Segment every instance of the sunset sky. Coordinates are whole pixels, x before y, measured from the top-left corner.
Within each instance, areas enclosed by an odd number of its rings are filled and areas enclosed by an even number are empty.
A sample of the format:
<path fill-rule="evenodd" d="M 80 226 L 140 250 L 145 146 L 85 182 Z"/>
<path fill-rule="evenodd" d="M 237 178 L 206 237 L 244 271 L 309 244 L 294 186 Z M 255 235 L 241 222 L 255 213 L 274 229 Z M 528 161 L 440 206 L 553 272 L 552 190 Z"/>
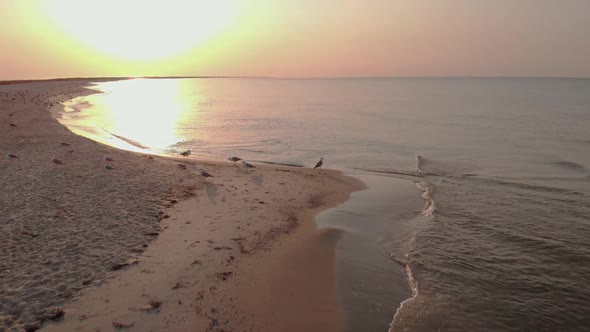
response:
<path fill-rule="evenodd" d="M 590 1 L 586 0 L 218 0 L 214 1 L 182 0 L 151 1 L 141 0 L 0 0 L 0 80 L 57 77 L 210 75 L 296 77 L 442 76 L 527 76 L 590 77 Z"/>

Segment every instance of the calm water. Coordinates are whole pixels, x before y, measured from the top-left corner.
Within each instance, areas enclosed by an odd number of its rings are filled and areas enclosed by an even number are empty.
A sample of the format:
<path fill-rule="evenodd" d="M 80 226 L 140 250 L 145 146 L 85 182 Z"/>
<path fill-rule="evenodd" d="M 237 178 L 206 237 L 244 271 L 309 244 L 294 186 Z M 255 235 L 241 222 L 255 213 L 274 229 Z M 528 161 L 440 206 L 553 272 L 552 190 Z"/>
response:
<path fill-rule="evenodd" d="M 62 121 L 77 132 L 121 148 L 174 154 L 190 148 L 196 156 L 225 159 L 233 154 L 254 162 L 272 162 L 311 166 L 323 155 L 326 166 L 373 179 L 372 191 L 388 182 L 373 181 L 375 177 L 407 181 L 408 195 L 423 196 L 425 206 L 399 214 L 392 211 L 400 208 L 385 192 L 377 197 L 379 207 L 357 214 L 349 209 L 345 214 L 348 232 L 358 235 L 357 240 L 379 244 L 368 252 L 382 256 L 371 266 L 358 263 L 358 277 L 382 281 L 354 291 L 378 299 L 387 291 L 387 274 L 402 274 L 407 297 L 403 304 L 387 302 L 385 311 L 393 331 L 590 331 L 590 240 L 590 80 L 576 79 L 342 79 L 325 80 L 241 79 L 186 79 L 182 80 L 137 80 L 102 83 L 95 87 L 106 93 L 80 98 L 69 102 Z M 416 156 L 421 154 L 423 176 L 416 176 Z M 382 266 L 386 260 L 392 267 L 373 269 L 369 267 Z M 382 329 L 371 325 L 370 330 Z"/>

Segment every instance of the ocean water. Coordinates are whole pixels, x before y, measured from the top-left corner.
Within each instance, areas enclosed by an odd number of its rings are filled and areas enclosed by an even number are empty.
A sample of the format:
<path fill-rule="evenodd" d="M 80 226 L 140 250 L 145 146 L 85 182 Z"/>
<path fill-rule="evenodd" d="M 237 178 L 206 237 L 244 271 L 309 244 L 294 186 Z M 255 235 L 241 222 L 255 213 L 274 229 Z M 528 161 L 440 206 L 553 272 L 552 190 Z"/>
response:
<path fill-rule="evenodd" d="M 249 161 L 311 166 L 322 156 L 326 167 L 339 169 L 367 180 L 370 205 L 344 211 L 341 219 L 347 221 L 342 230 L 371 245 L 349 247 L 376 256 L 373 260 L 349 260 L 346 271 L 358 271 L 357 277 L 373 279 L 353 291 L 364 296 L 346 297 L 346 289 L 340 290 L 351 311 L 350 330 L 415 331 L 590 331 L 590 194 L 590 79 L 466 78 L 320 79 L 142 79 L 101 83 L 93 86 L 104 93 L 74 99 L 67 103 L 60 121 L 76 132 L 117 147 L 153 153 L 176 154 L 189 148 L 194 156 L 221 159 L 236 155 Z M 400 197 L 388 195 L 389 182 L 420 201 L 419 207 L 406 208 L 401 214 Z M 401 287 L 406 289 L 405 297 L 393 303 L 391 297 L 379 295 Z M 358 322 L 367 321 L 375 311 L 387 321 L 369 326 Z M 359 298 L 373 299 L 371 306 L 353 303 Z M 403 286 L 386 284 L 399 279 Z M 401 278 L 388 278 L 389 274 L 398 274 Z"/>

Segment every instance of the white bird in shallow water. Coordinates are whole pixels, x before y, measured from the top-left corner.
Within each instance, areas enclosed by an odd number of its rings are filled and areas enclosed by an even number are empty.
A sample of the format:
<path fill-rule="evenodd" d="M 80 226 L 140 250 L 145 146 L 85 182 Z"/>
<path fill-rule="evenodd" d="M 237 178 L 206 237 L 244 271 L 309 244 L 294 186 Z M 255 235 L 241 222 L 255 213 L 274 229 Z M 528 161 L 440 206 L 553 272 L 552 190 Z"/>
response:
<path fill-rule="evenodd" d="M 190 149 L 183 152 L 182 152 L 179 154 L 185 157 L 187 157 L 191 154 L 191 150 Z"/>
<path fill-rule="evenodd" d="M 417 163 L 416 170 L 416 174 L 420 176 L 424 175 L 424 172 L 422 167 L 423 163 L 423 157 L 419 155 L 417 156 L 416 157 Z"/>
<path fill-rule="evenodd" d="M 323 165 L 323 160 L 324 160 L 323 156 L 320 160 L 320 161 L 317 162 L 314 168 L 314 169 L 319 168 Z"/>

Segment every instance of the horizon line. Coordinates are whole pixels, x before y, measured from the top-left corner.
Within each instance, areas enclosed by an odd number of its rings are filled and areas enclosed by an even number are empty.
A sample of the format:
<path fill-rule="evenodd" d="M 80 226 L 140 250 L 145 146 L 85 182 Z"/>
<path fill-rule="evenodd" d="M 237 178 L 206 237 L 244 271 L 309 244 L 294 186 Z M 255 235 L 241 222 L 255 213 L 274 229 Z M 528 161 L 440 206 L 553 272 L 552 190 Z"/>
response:
<path fill-rule="evenodd" d="M 35 78 L 13 79 L 0 80 L 0 85 L 47 81 L 90 80 L 117 80 L 140 79 L 183 79 L 206 78 L 210 79 L 214 78 L 251 79 L 307 79 L 397 79 L 452 79 L 456 78 L 465 79 L 500 79 L 504 78 L 521 79 L 590 79 L 590 76 L 476 76 L 478 75 L 470 76 L 343 76 L 321 77 L 292 77 L 270 76 L 252 76 L 230 75 L 163 75 L 161 76 L 109 76 L 67 77 Z"/>

